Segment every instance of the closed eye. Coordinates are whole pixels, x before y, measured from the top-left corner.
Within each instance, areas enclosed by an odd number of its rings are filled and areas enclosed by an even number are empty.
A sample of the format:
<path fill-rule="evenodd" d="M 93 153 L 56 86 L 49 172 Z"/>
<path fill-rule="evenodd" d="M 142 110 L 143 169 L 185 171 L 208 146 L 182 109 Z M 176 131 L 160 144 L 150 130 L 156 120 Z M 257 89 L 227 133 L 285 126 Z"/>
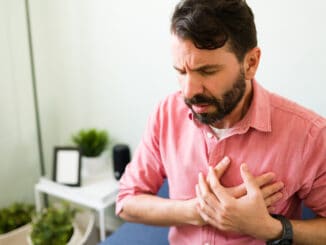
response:
<path fill-rule="evenodd" d="M 213 75 L 218 71 L 214 70 L 200 70 L 198 71 L 201 75 L 206 76 Z"/>
<path fill-rule="evenodd" d="M 214 64 L 216 65 L 207 65 L 200 67 L 199 67 L 196 69 L 195 69 L 200 75 L 204 76 L 208 76 L 213 75 L 222 70 L 223 70 L 224 66 L 222 65 Z"/>

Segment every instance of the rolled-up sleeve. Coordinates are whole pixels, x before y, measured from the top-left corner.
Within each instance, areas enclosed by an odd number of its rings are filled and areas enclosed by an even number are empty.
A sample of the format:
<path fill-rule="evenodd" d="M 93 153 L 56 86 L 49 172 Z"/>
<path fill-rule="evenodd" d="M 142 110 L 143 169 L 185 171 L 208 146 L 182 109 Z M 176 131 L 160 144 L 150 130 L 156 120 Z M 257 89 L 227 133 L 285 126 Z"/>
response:
<path fill-rule="evenodd" d="M 156 194 L 163 182 L 166 176 L 163 164 L 162 164 L 159 147 L 160 125 L 160 120 L 159 105 L 154 111 L 154 113 L 149 117 L 142 140 L 136 150 L 132 160 L 127 166 L 125 171 L 120 180 L 120 184 L 119 191 L 116 202 L 116 212 L 117 216 L 122 210 L 124 200 L 129 197 L 140 194 Z"/>

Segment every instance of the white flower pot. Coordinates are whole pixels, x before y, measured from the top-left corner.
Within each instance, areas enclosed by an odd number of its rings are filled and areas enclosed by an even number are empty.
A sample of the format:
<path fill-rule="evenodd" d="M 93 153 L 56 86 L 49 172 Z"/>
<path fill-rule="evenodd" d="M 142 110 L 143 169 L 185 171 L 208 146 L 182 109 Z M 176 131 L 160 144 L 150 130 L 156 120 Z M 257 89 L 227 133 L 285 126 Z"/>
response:
<path fill-rule="evenodd" d="M 67 244 L 68 245 L 80 245 L 80 241 L 81 241 L 83 235 L 82 234 L 77 224 L 75 223 L 73 224 L 74 230 L 71 238 Z"/>
<path fill-rule="evenodd" d="M 108 160 L 107 152 L 105 150 L 100 156 L 96 157 L 88 157 L 82 156 L 82 162 L 81 173 L 83 178 L 97 175 L 101 173 L 107 168 L 107 164 Z"/>
<path fill-rule="evenodd" d="M 31 224 L 27 224 L 25 225 L 20 227 L 7 233 L 0 235 L 0 245 L 24 245 L 28 244 L 26 240 L 26 238 L 31 231 Z"/>

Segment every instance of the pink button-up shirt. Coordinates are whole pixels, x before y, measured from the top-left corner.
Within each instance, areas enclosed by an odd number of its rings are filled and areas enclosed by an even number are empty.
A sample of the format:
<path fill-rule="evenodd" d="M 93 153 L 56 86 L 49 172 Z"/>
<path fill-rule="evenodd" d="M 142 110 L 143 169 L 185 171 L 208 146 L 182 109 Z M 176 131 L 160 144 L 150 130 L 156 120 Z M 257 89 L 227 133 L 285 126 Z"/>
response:
<path fill-rule="evenodd" d="M 214 166 L 225 156 L 229 156 L 231 160 L 229 168 L 221 179 L 221 183 L 225 186 L 235 186 L 243 182 L 240 175 L 240 164 L 246 162 L 254 175 L 259 175 L 271 171 L 275 173 L 277 179 L 285 183 L 283 199 L 277 203 L 275 213 L 279 213 L 294 219 L 300 218 L 302 200 L 319 215 L 326 217 L 326 120 L 314 113 L 294 103 L 267 91 L 254 81 L 253 86 L 254 91 L 251 105 L 245 117 L 232 128 L 223 139 L 219 140 L 210 127 L 197 122 L 192 116 L 180 92 L 172 94 L 160 103 L 150 118 L 142 140 L 131 162 L 128 166 L 120 182 L 120 190 L 117 200 L 117 214 L 123 207 L 123 201 L 125 197 L 142 193 L 156 193 L 166 176 L 169 181 L 170 199 L 186 200 L 196 197 L 195 190 L 199 172 L 208 173 L 208 166 Z M 210 226 L 199 227 L 188 225 L 171 227 L 169 237 L 170 245 L 227 244 L 266 244 L 249 236 L 233 234 L 228 234 Z"/>

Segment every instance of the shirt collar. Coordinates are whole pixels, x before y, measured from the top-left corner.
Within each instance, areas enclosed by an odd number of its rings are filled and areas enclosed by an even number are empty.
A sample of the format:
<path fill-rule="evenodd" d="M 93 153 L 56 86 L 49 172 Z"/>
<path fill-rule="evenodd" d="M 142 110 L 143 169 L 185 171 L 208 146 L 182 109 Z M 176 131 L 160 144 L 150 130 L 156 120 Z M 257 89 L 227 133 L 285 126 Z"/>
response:
<path fill-rule="evenodd" d="M 251 127 L 264 132 L 271 132 L 271 110 L 270 106 L 269 95 L 267 91 L 254 80 L 252 82 L 253 91 L 253 95 L 252 99 L 251 104 L 246 114 L 243 119 L 234 125 L 233 130 L 245 132 Z M 203 126 L 193 115 L 192 111 L 189 109 L 188 115 L 189 119 L 193 121 L 197 126 Z"/>

